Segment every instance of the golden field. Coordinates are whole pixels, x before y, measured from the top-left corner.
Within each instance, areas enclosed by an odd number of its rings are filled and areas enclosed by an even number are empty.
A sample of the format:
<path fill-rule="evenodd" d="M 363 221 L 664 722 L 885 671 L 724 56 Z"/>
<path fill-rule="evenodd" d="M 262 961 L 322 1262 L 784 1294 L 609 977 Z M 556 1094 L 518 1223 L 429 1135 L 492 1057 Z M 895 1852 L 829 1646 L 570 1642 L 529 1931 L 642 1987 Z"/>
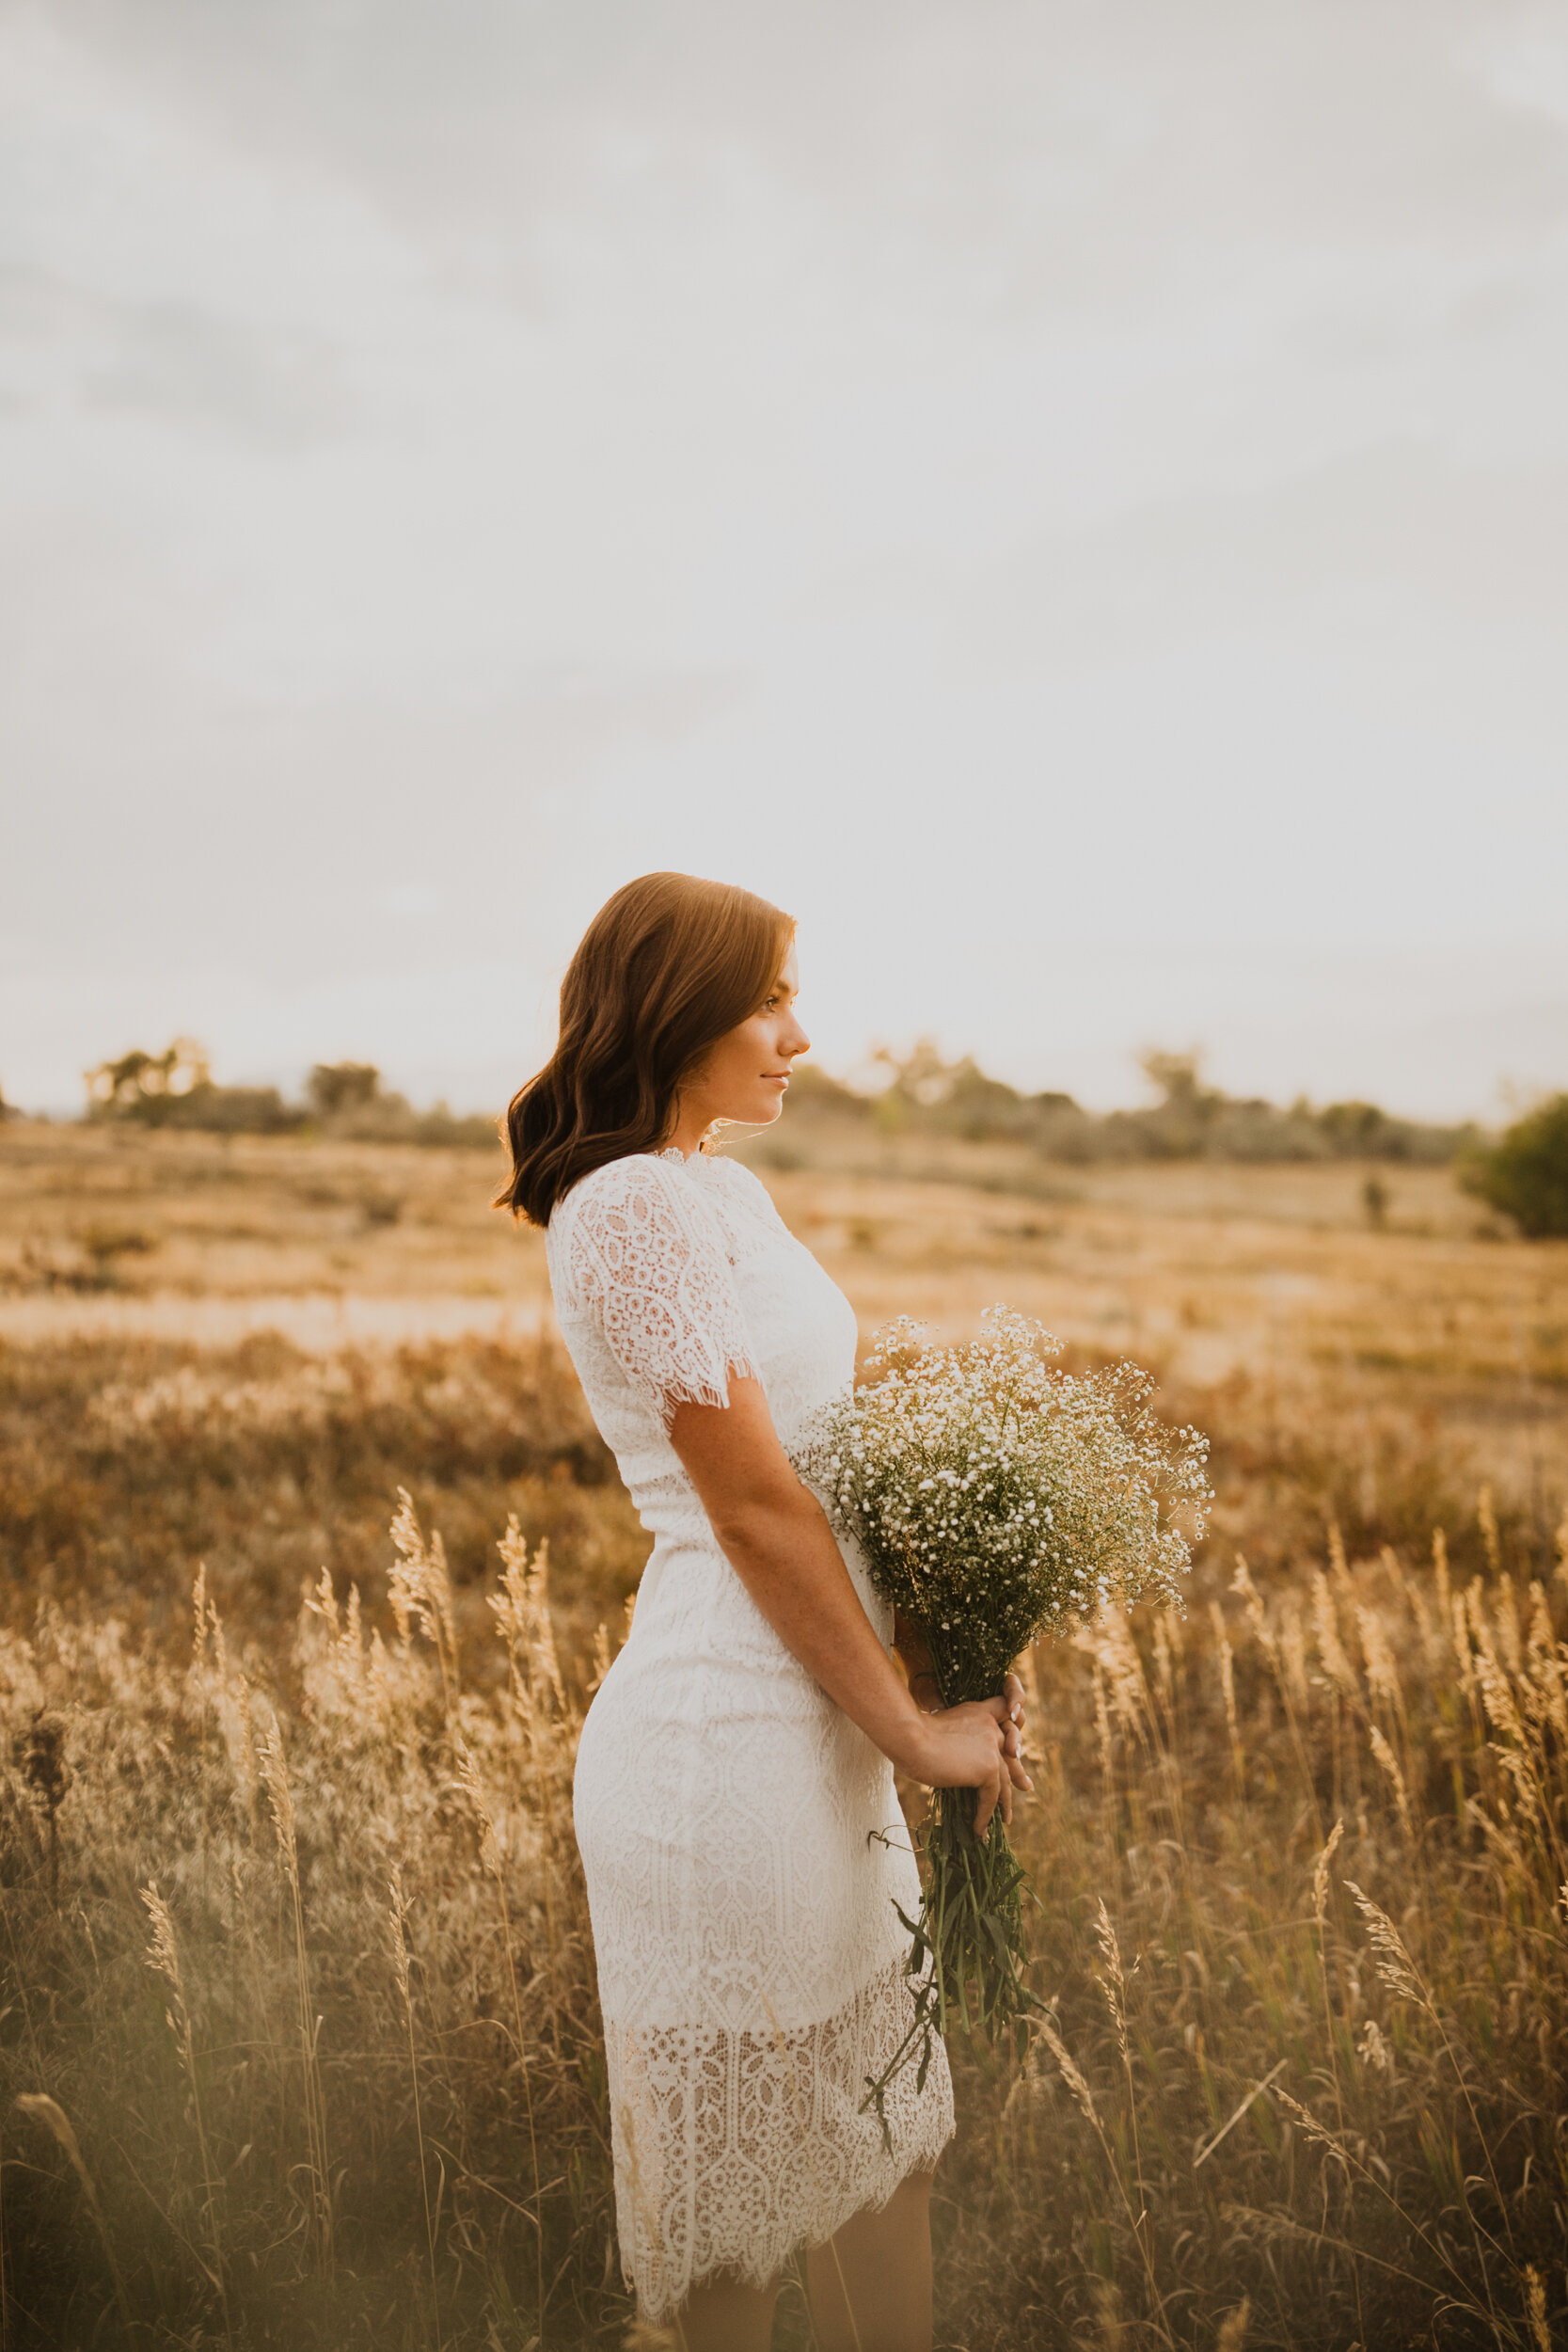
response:
<path fill-rule="evenodd" d="M 632 2322 L 616 2269 L 590 1945 L 568 1816 L 574 1736 L 647 1549 L 552 1338 L 541 1243 L 489 1212 L 483 1153 L 9 1124 L 0 1128 L 0 2224 L 4 2345 L 499 2346 L 622 2344 Z M 1054 2344 L 1547 2345 L 1567 2328 L 1568 1607 L 1560 1534 L 1568 1482 L 1568 1248 L 1503 1239 L 1439 1168 L 1389 1168 L 1374 1230 L 1358 1165 L 1053 1167 L 996 1148 L 886 1143 L 850 1159 L 782 1133 L 750 1148 L 787 1219 L 851 1295 L 865 1329 L 899 1311 L 958 1331 L 999 1296 L 1042 1318 L 1079 1357 L 1131 1353 L 1161 1373 L 1170 1409 L 1213 1432 L 1217 1505 L 1186 1613 L 1035 1654 L 1037 1798 L 1016 1825 L 1038 1888 L 1037 1988 L 1052 2014 L 1025 2066 L 959 2048 L 960 2134 L 939 2176 L 940 2342 L 968 2352 Z M 812 2341 L 795 2283 L 781 2300 L 779 2344 Z"/>

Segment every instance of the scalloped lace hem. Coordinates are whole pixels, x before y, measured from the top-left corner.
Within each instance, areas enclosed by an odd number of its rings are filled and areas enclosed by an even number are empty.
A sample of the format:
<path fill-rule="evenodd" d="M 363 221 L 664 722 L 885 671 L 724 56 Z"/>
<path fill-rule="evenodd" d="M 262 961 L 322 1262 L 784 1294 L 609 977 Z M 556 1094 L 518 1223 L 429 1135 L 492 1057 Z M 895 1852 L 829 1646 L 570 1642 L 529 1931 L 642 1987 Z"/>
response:
<path fill-rule="evenodd" d="M 938 2046 L 923 2090 L 917 2090 L 912 2064 L 895 2080 L 887 2099 L 891 2153 L 875 2117 L 859 2113 L 866 2081 L 881 2072 L 908 2027 L 911 1994 L 901 1964 L 873 1979 L 833 2018 L 802 2030 L 760 2034 L 708 2028 L 626 2029 L 606 2021 L 622 2266 L 645 2322 L 662 2326 L 695 2288 L 722 2274 L 760 2287 L 778 2276 L 798 2248 L 824 2243 L 857 2212 L 881 2210 L 909 2174 L 933 2169 L 953 2130 L 952 2092 L 945 2053 Z"/>

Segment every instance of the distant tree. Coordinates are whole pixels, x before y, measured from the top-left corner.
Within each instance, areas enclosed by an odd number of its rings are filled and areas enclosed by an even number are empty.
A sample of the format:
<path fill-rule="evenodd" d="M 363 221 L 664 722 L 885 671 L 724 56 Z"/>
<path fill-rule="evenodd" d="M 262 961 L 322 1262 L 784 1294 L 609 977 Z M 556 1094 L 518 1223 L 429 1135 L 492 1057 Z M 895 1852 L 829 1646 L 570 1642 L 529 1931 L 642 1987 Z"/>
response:
<path fill-rule="evenodd" d="M 137 1049 L 85 1073 L 90 1119 L 129 1118 L 153 1124 L 165 1124 L 178 1105 L 212 1088 L 211 1073 L 206 1051 L 191 1038 L 179 1038 L 159 1057 Z"/>
<path fill-rule="evenodd" d="M 380 1090 L 380 1072 L 375 1066 L 346 1061 L 331 1065 L 318 1064 L 311 1069 L 306 1089 L 312 1111 L 320 1118 L 328 1119 L 368 1107 L 376 1101 Z"/>
<path fill-rule="evenodd" d="M 1507 1129 L 1492 1148 L 1474 1152 L 1461 1167 L 1460 1179 L 1465 1189 L 1513 1218 L 1527 1238 L 1568 1237 L 1568 1093 L 1558 1093 Z"/>
<path fill-rule="evenodd" d="M 1140 1066 L 1147 1079 L 1160 1090 L 1163 1100 L 1155 1110 L 1132 1115 L 1142 1130 L 1146 1145 L 1157 1156 L 1197 1156 L 1209 1148 L 1212 1129 L 1227 1105 L 1224 1092 L 1202 1084 L 1200 1056 L 1195 1051 L 1180 1053 L 1153 1050 L 1140 1056 Z"/>
<path fill-rule="evenodd" d="M 873 1060 L 891 1073 L 889 1084 L 876 1099 L 873 1118 L 880 1133 L 898 1133 L 905 1124 L 958 1135 L 978 1141 L 1014 1136 L 1030 1126 L 1030 1117 L 1018 1091 L 1005 1082 L 989 1077 L 969 1055 L 952 1063 L 943 1062 L 934 1039 L 923 1036 L 902 1058 L 885 1047 L 878 1048 Z"/>
<path fill-rule="evenodd" d="M 158 1057 L 137 1049 L 86 1073 L 88 1120 L 131 1120 L 155 1127 L 238 1134 L 285 1133 L 300 1124 L 303 1113 L 286 1104 L 276 1088 L 228 1088 L 214 1084 L 206 1051 L 192 1039 L 181 1038 Z"/>
<path fill-rule="evenodd" d="M 909 1053 L 901 1057 L 884 1046 L 875 1050 L 874 1062 L 890 1073 L 889 1089 L 908 1106 L 930 1112 L 947 1104 L 965 1064 L 945 1064 L 934 1039 L 927 1036 L 918 1039 Z"/>
<path fill-rule="evenodd" d="M 1377 1105 L 1357 1099 L 1327 1104 L 1317 1116 L 1320 1128 L 1336 1156 L 1394 1158 L 1409 1157 L 1411 1131 L 1408 1123 L 1391 1117 Z"/>
<path fill-rule="evenodd" d="M 1151 1049 L 1139 1056 L 1139 1065 L 1148 1080 L 1158 1089 L 1165 1104 L 1185 1112 L 1197 1112 L 1201 1108 L 1219 1104 L 1223 1097 L 1200 1084 L 1201 1057 L 1195 1051 L 1180 1053 Z"/>

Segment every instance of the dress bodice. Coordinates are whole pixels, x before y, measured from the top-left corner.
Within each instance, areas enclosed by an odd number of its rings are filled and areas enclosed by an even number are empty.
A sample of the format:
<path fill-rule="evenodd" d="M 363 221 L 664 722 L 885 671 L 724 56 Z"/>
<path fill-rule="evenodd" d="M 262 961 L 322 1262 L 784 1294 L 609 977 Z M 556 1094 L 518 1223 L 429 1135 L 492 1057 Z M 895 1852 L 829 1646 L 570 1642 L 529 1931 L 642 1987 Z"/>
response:
<path fill-rule="evenodd" d="M 778 1436 L 786 1447 L 810 1417 L 850 1381 L 858 1333 L 852 1308 L 809 1251 L 788 1232 L 763 1184 L 748 1168 L 721 1157 L 668 1152 L 616 1159 L 579 1181 L 556 1206 L 548 1226 L 546 1251 L 558 1321 L 593 1413 L 643 1521 L 657 1541 L 712 1545 L 705 1515 L 669 1439 L 669 1422 L 681 1401 L 724 1405 L 732 1373 L 760 1380 Z"/>

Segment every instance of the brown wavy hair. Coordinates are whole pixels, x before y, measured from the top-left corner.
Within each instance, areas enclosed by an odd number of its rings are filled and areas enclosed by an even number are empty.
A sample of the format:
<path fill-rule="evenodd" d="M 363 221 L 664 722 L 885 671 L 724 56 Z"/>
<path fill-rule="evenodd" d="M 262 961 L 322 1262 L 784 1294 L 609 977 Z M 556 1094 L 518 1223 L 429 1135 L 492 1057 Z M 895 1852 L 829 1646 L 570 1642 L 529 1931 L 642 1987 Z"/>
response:
<path fill-rule="evenodd" d="M 646 874 L 617 891 L 594 918 L 572 959 L 562 986 L 559 1041 L 550 1062 L 515 1095 L 505 1120 L 514 1169 L 494 1204 L 544 1227 L 557 1202 L 581 1177 L 614 1159 L 661 1148 L 673 1126 L 679 1086 L 717 1041 L 757 1009 L 776 978 L 795 929 L 793 917 L 744 889 L 677 873 Z"/>

